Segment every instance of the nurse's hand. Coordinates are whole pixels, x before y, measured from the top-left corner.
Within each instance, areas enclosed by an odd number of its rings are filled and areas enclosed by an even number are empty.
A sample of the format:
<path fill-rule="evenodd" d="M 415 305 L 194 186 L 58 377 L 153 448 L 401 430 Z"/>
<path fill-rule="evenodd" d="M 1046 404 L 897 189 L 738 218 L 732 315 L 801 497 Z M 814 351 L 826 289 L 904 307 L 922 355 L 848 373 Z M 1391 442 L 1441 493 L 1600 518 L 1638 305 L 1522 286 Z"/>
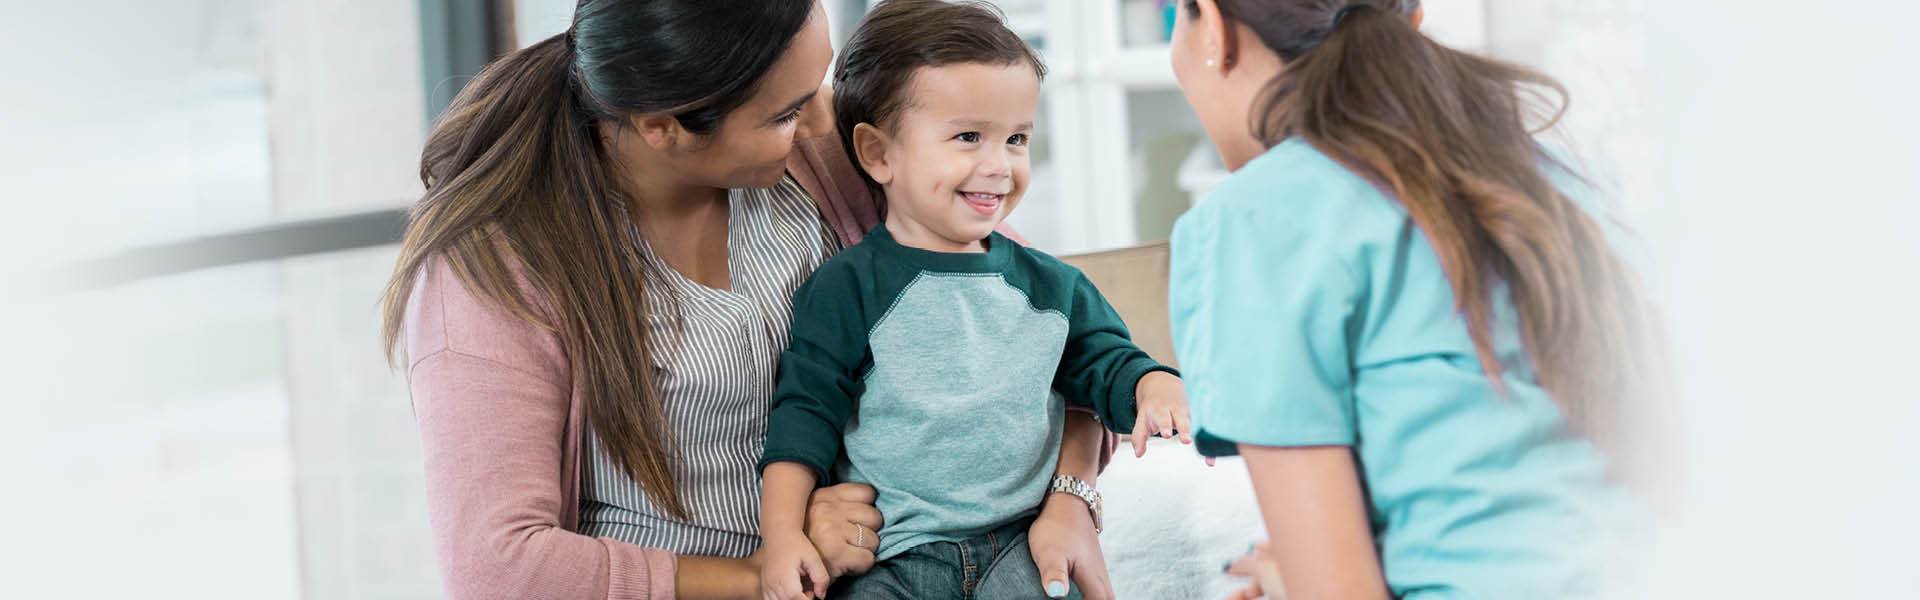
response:
<path fill-rule="evenodd" d="M 876 495 L 873 487 L 856 483 L 845 483 L 814 490 L 810 498 L 806 526 L 808 537 L 820 554 L 831 578 L 862 574 L 872 568 L 879 543 L 878 532 L 883 526 L 882 514 L 874 506 Z"/>
<path fill-rule="evenodd" d="M 1246 554 L 1228 563 L 1224 569 L 1227 574 L 1251 579 L 1248 585 L 1228 596 L 1226 600 L 1255 600 L 1265 597 L 1281 598 L 1285 596 L 1280 571 L 1277 564 L 1269 555 L 1267 544 L 1263 542 L 1257 544 Z"/>

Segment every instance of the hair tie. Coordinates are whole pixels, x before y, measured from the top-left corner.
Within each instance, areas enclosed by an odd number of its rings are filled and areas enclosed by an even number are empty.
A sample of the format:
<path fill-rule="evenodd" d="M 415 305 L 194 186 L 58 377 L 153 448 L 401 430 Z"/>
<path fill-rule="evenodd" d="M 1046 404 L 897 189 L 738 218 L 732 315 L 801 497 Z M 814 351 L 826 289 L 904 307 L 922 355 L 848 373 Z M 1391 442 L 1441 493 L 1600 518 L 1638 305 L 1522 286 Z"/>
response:
<path fill-rule="evenodd" d="M 1329 27 L 1329 31 L 1337 30 L 1346 19 L 1352 14 L 1363 8 L 1375 8 L 1372 4 L 1365 2 L 1354 2 L 1346 5 L 1337 10 L 1333 16 Z"/>

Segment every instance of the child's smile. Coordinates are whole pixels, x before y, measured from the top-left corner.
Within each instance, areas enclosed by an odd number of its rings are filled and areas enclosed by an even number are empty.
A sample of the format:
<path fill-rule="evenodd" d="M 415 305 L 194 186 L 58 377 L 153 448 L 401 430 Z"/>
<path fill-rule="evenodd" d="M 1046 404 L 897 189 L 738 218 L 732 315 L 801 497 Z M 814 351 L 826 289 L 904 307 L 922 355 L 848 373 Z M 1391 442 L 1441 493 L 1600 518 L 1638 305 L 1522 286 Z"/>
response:
<path fill-rule="evenodd" d="M 964 203 L 984 217 L 996 216 L 1007 194 L 995 193 L 986 193 L 962 191 L 958 193 Z"/>

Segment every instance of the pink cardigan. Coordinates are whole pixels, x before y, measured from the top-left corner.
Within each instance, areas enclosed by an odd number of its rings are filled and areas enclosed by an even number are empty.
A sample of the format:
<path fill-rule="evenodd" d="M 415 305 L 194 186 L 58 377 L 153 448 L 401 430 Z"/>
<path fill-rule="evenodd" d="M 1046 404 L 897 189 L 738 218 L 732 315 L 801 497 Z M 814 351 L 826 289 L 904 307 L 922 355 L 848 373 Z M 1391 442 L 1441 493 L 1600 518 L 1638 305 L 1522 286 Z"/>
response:
<path fill-rule="evenodd" d="M 412 292 L 405 317 L 405 342 L 409 358 L 408 378 L 425 457 L 429 515 L 449 598 L 666 599 L 675 597 L 675 557 L 670 552 L 577 534 L 586 404 L 557 336 L 491 305 L 467 290 L 443 260 L 427 265 Z M 881 210 L 833 135 L 798 141 L 788 163 L 789 171 L 816 199 L 827 222 L 849 246 L 880 221 Z M 522 291 L 544 310 L 543 295 L 514 266 Z M 1109 435 L 1102 454 L 1110 458 L 1116 440 Z"/>

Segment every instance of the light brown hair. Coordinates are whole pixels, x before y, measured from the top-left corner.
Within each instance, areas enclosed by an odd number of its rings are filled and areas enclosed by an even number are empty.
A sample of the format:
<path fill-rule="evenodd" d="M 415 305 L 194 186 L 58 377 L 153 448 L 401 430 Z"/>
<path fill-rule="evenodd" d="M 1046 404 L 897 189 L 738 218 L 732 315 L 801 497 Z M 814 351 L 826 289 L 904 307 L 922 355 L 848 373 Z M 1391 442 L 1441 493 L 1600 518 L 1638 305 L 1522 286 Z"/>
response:
<path fill-rule="evenodd" d="M 1298 136 L 1390 190 L 1428 239 L 1449 279 L 1487 378 L 1504 391 L 1493 336 L 1498 293 L 1505 291 L 1518 315 L 1522 340 L 1539 382 L 1564 409 L 1572 427 L 1617 454 L 1625 454 L 1622 428 L 1651 426 L 1629 407 L 1666 396 L 1667 366 L 1655 311 L 1590 214 L 1555 186 L 1547 169 L 1571 170 L 1542 148 L 1535 135 L 1552 128 L 1565 112 L 1567 94 L 1562 85 L 1534 70 L 1452 49 L 1424 36 L 1411 20 L 1419 0 L 1216 0 L 1225 18 L 1246 25 L 1283 60 L 1283 71 L 1268 84 L 1251 115 L 1254 135 L 1269 146 Z"/>

